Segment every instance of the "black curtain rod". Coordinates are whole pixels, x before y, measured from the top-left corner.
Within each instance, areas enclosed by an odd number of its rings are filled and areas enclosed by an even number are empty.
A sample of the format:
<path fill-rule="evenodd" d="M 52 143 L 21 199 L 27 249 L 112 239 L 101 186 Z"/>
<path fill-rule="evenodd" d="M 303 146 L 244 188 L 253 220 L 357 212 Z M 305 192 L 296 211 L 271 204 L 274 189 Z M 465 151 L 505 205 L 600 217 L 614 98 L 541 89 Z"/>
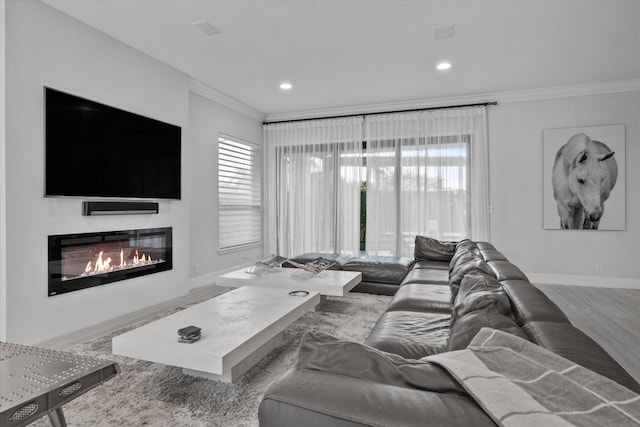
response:
<path fill-rule="evenodd" d="M 295 122 L 315 120 L 320 120 L 341 118 L 378 115 L 385 114 L 400 113 L 424 111 L 432 110 L 447 109 L 483 106 L 489 106 L 499 104 L 495 101 L 490 102 L 447 106 L 429 107 L 413 109 L 398 110 L 383 112 L 339 115 L 331 116 L 306 118 L 304 119 L 280 120 L 263 122 L 263 124 L 285 123 L 290 122 Z"/>

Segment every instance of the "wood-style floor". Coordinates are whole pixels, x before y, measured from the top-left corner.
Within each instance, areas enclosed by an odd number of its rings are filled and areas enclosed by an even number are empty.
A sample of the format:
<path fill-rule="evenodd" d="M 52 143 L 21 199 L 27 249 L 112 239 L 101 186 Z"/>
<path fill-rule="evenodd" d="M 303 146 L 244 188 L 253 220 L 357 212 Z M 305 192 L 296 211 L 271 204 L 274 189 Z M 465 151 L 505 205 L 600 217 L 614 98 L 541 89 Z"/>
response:
<path fill-rule="evenodd" d="M 640 383 L 640 290 L 569 286 L 543 285 L 535 284 L 540 289 L 562 309 L 573 324 L 588 335 L 599 344 L 631 374 Z"/>

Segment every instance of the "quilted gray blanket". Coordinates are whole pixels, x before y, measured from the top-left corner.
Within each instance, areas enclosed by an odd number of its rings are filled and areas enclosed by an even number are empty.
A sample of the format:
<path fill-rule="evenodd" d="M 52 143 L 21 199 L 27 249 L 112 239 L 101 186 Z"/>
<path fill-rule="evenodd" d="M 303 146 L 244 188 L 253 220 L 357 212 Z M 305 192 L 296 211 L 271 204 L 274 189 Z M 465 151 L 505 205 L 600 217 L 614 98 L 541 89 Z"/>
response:
<path fill-rule="evenodd" d="M 613 381 L 563 358 L 541 347 L 513 335 L 489 328 L 483 328 L 476 336 L 467 349 L 430 356 L 423 359 L 439 364 L 454 376 L 485 411 L 498 425 L 519 427 L 534 426 L 640 426 L 640 396 Z"/>

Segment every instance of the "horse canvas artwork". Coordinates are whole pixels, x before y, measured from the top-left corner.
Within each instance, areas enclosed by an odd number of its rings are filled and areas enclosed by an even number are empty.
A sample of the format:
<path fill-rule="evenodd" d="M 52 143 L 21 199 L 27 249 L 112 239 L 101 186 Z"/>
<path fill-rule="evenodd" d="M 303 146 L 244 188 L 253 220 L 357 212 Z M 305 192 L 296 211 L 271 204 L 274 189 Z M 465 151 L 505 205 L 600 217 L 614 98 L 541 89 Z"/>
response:
<path fill-rule="evenodd" d="M 560 218 L 561 229 L 598 229 L 599 222 L 604 212 L 604 205 L 617 181 L 618 169 L 614 154 L 606 144 L 598 141 L 594 141 L 587 135 L 582 132 L 571 137 L 568 142 L 558 150 L 553 167 L 552 184 Z"/>
<path fill-rule="evenodd" d="M 545 228 L 564 229 L 624 229 L 624 125 L 619 125 L 584 128 L 553 129 L 545 131 L 545 178 L 549 184 L 545 183 Z M 620 191 L 622 197 L 616 197 Z"/>

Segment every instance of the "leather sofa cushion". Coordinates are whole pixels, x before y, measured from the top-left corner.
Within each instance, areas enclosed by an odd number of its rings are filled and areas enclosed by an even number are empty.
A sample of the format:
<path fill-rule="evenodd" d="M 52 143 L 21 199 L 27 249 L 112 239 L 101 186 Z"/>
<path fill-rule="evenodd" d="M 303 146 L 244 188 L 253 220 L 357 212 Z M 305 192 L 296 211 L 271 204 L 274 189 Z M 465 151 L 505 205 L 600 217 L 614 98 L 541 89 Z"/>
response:
<path fill-rule="evenodd" d="M 402 285 L 414 283 L 429 284 L 434 284 L 449 285 L 449 276 L 448 271 L 444 270 L 428 269 L 417 269 L 413 268 L 407 275 L 404 279 Z"/>
<path fill-rule="evenodd" d="M 559 307 L 540 290 L 534 286 L 529 281 L 519 280 L 507 280 L 500 283 L 509 296 L 511 303 L 511 308 L 517 323 L 521 326 L 530 321 L 544 321 L 564 323 L 570 323 L 569 320 Z"/>
<path fill-rule="evenodd" d="M 412 283 L 408 284 L 403 284 L 398 290 L 386 311 L 411 311 L 451 314 L 451 294 L 450 287 L 445 284 L 429 284 Z"/>
<path fill-rule="evenodd" d="M 414 258 L 417 260 L 424 260 L 443 261 L 450 262 L 451 259 L 456 249 L 457 242 L 445 242 L 425 236 L 418 236 L 415 237 Z"/>
<path fill-rule="evenodd" d="M 415 262 L 413 269 L 429 269 L 444 270 L 448 272 L 449 266 L 449 262 L 424 260 L 420 260 Z"/>
<path fill-rule="evenodd" d="M 486 262 L 481 259 L 480 255 L 470 253 L 466 255 L 458 257 L 451 266 L 449 274 L 449 281 L 452 292 L 452 296 L 454 299 L 457 294 L 460 283 L 462 279 L 466 274 L 474 273 L 484 273 L 496 277 L 493 271 Z"/>
<path fill-rule="evenodd" d="M 631 377 L 625 369 L 621 366 L 599 345 L 583 332 L 571 324 L 553 322 L 533 321 L 525 324 L 523 328 L 532 341 L 561 356 L 575 363 L 611 379 L 635 392 L 640 394 L 640 384 Z"/>
<path fill-rule="evenodd" d="M 507 317 L 512 317 L 510 300 L 498 281 L 494 277 L 481 273 L 471 273 L 464 276 L 461 282 L 458 294 L 456 296 L 453 306 L 452 321 L 452 325 L 460 318 L 471 312 L 483 309 L 488 306 L 492 305 L 496 308 L 498 312 Z"/>
<path fill-rule="evenodd" d="M 481 272 L 471 272 L 463 277 L 461 281 L 459 291 L 455 299 L 455 304 L 459 303 L 468 296 L 475 293 L 484 292 L 493 292 L 502 291 L 502 287 L 495 277 Z"/>
<path fill-rule="evenodd" d="M 525 274 L 517 267 L 513 264 L 508 261 L 492 261 L 487 263 L 492 270 L 499 281 L 510 280 L 528 280 Z"/>
<path fill-rule="evenodd" d="M 455 321 L 451 327 L 451 336 L 447 348 L 448 351 L 460 350 L 466 348 L 481 328 L 488 327 L 509 333 L 530 341 L 527 335 L 511 318 L 504 315 L 493 304 L 466 314 Z"/>
<path fill-rule="evenodd" d="M 309 331 L 302 337 L 296 365 L 273 382 L 266 391 L 258 412 L 260 427 L 304 426 L 334 426 L 338 427 L 391 426 L 422 427 L 428 419 L 430 425 L 444 425 L 458 427 L 476 426 L 481 427 L 496 426 L 455 379 L 440 366 L 424 360 L 411 360 L 377 350 L 368 346 L 354 342 L 341 340 L 316 331 Z"/>
<path fill-rule="evenodd" d="M 397 387 L 410 388 L 447 393 L 455 393 L 463 396 L 467 394 L 464 388 L 450 377 L 444 370 L 430 362 L 413 359 L 409 360 L 398 355 L 384 352 L 367 345 L 348 340 L 342 340 L 325 333 L 313 330 L 304 333 L 299 347 L 296 368 L 327 372 L 374 382 L 378 382 Z"/>
<path fill-rule="evenodd" d="M 362 257 L 352 258 L 343 264 L 342 269 L 348 271 L 358 271 L 362 272 L 362 281 L 366 282 L 398 284 L 399 285 L 413 266 L 414 260 L 407 257 L 360 256 Z"/>
<path fill-rule="evenodd" d="M 423 427 L 427 424 L 435 426 L 462 427 L 495 427 L 495 423 L 470 397 L 461 395 L 455 392 L 434 392 L 411 388 L 396 387 L 381 383 L 315 370 L 299 370 L 292 368 L 273 382 L 265 393 L 258 412 L 259 427 L 358 427 L 371 426 L 384 427 L 388 426 Z M 430 379 L 434 379 L 434 385 L 440 382 L 433 371 L 429 371 Z"/>
<path fill-rule="evenodd" d="M 498 251 L 494 249 L 480 249 L 480 253 L 485 261 L 487 262 L 492 261 L 508 261 L 508 260 L 503 254 Z"/>
<path fill-rule="evenodd" d="M 496 249 L 492 243 L 486 242 L 478 241 L 480 242 L 475 242 L 476 247 L 481 250 L 494 249 L 494 250 Z"/>
<path fill-rule="evenodd" d="M 459 241 L 456 246 L 456 252 L 461 251 L 467 251 L 472 250 L 477 252 L 478 250 L 478 246 L 476 242 L 472 241 L 469 239 L 464 239 L 460 241 Z"/>
<path fill-rule="evenodd" d="M 477 256 L 481 254 L 475 243 L 469 240 L 463 240 L 456 245 L 456 250 L 450 262 L 449 270 L 451 270 L 452 266 L 456 263 L 458 258 L 473 255 Z"/>
<path fill-rule="evenodd" d="M 365 344 L 383 351 L 396 354 L 409 359 L 417 359 L 445 351 L 449 334 L 450 315 L 446 314 L 397 311 L 388 311 L 382 315 L 365 341 Z"/>
<path fill-rule="evenodd" d="M 319 258 L 323 258 L 330 261 L 337 262 L 328 269 L 335 270 L 341 270 L 344 263 L 349 261 L 354 257 L 343 256 L 332 253 L 306 253 L 289 259 L 300 264 L 306 264 L 315 260 Z M 282 265 L 285 267 L 293 267 L 292 265 L 288 265 L 286 262 Z"/>

